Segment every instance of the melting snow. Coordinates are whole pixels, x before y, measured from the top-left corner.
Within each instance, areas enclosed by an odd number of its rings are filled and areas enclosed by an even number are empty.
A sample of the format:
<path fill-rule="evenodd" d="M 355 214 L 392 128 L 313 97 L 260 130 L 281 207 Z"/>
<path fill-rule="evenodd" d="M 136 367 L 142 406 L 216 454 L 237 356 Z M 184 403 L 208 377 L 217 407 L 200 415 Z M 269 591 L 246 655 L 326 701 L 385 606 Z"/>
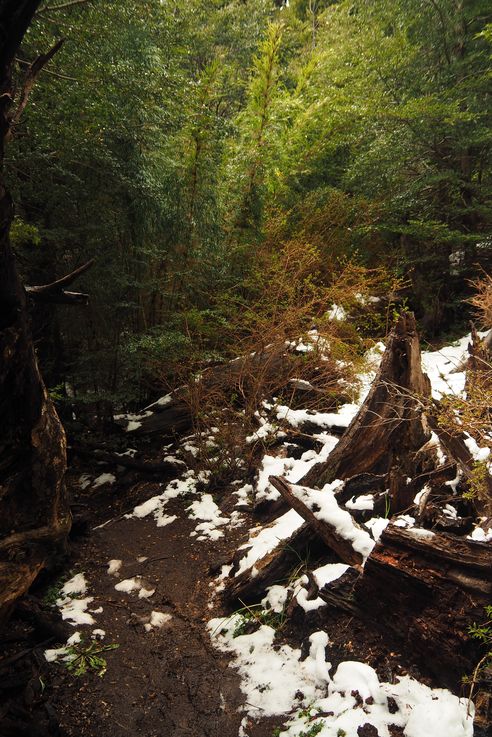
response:
<path fill-rule="evenodd" d="M 351 661 L 342 662 L 331 677 L 331 664 L 325 660 L 326 648 L 330 645 L 328 635 L 322 631 L 311 634 L 309 656 L 301 661 L 301 651 L 286 645 L 275 646 L 275 631 L 266 624 L 250 635 L 233 636 L 238 622 L 238 614 L 230 618 L 212 619 L 208 625 L 211 636 L 219 650 L 233 654 L 233 665 L 239 673 L 245 702 L 244 709 L 250 717 L 257 718 L 296 713 L 286 724 L 282 733 L 286 737 L 299 737 L 316 724 L 322 737 L 333 737 L 337 734 L 356 735 L 359 728 L 366 724 L 374 725 L 381 737 L 389 737 L 389 725 L 404 728 L 404 734 L 410 737 L 473 737 L 473 717 L 467 715 L 467 699 L 460 699 L 444 689 L 432 689 L 407 676 L 400 677 L 396 684 L 381 683 L 375 671 L 367 664 Z M 391 714 L 388 704 L 388 697 L 394 699 L 398 710 Z M 362 696 L 363 704 L 351 694 L 356 691 Z M 243 719 L 243 728 L 248 724 Z"/>
<path fill-rule="evenodd" d="M 137 590 L 139 598 L 148 598 L 155 593 L 155 589 L 143 579 L 139 576 L 128 579 L 125 579 L 119 582 L 115 585 L 115 589 L 120 592 L 126 593 L 130 593 Z"/>

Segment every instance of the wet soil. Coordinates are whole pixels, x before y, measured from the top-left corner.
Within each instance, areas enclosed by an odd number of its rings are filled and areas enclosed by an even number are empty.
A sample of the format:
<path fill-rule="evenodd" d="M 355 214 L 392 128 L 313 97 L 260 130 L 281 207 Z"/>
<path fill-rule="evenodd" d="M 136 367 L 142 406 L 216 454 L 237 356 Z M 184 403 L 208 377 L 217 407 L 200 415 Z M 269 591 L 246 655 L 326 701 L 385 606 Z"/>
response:
<path fill-rule="evenodd" d="M 153 519 L 126 518 L 123 513 L 157 492 L 157 485 L 145 482 L 107 488 L 85 500 L 83 532 L 72 539 L 70 557 L 65 573 L 85 572 L 89 595 L 95 597 L 89 609 L 103 609 L 93 615 L 97 623 L 80 629 L 89 633 L 95 628 L 105 630 L 103 643 L 119 645 L 105 655 L 108 669 L 103 678 L 92 672 L 76 678 L 59 663 L 45 664 L 40 641 L 22 667 L 33 669 L 29 682 L 37 684 L 37 696 L 29 702 L 25 686 L 8 710 L 0 711 L 0 737 L 57 737 L 227 737 L 237 737 L 244 712 L 239 679 L 226 656 L 213 649 L 205 624 L 211 617 L 225 615 L 218 597 L 211 603 L 211 570 L 231 558 L 255 521 L 247 518 L 243 528 L 227 529 L 224 537 L 216 541 L 198 541 L 190 535 L 196 524 L 185 515 L 186 500 L 174 499 L 165 510 L 179 518 L 168 526 L 158 527 Z M 415 664 L 386 637 L 373 632 L 346 615 L 326 607 L 306 616 L 298 609 L 279 637 L 306 650 L 307 639 L 314 630 L 326 627 L 331 639 L 329 658 L 335 667 L 340 660 L 355 659 L 370 663 L 384 680 L 390 680 L 402 672 L 401 662 L 411 674 L 420 675 Z M 156 592 L 149 598 L 139 599 L 137 592 L 125 593 L 114 589 L 119 580 L 140 576 Z M 269 737 L 284 720 L 278 718 L 247 725 L 249 737 Z M 147 632 L 141 620 L 154 610 L 170 614 L 172 618 L 161 628 Z M 116 578 L 107 573 L 109 559 L 120 559 L 123 565 Z M 88 524 L 89 519 L 109 523 L 101 527 Z"/>

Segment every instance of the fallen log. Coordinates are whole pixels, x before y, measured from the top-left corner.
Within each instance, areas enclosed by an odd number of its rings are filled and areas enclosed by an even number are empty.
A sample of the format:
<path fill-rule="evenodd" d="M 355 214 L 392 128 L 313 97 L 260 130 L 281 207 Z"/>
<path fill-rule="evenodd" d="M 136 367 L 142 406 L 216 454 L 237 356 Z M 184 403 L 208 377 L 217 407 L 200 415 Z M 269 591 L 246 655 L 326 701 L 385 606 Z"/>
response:
<path fill-rule="evenodd" d="M 109 452 L 103 449 L 90 447 L 85 447 L 78 445 L 70 445 L 69 450 L 74 454 L 86 458 L 92 459 L 96 462 L 112 466 L 120 466 L 127 469 L 134 470 L 147 474 L 157 474 L 166 473 L 184 465 L 183 462 L 176 460 L 176 462 L 166 461 L 158 463 L 153 463 L 113 452 Z"/>
<path fill-rule="evenodd" d="M 225 604 L 230 609 L 236 607 L 241 602 L 247 603 L 255 602 L 262 598 L 270 586 L 284 582 L 305 555 L 305 551 L 317 541 L 316 536 L 308 523 L 304 523 L 299 529 L 294 532 L 290 538 L 280 541 L 275 548 L 254 564 L 255 572 L 254 577 L 250 568 L 236 576 L 232 576 L 227 582 L 222 596 Z M 243 550 L 245 555 L 248 550 Z"/>
<path fill-rule="evenodd" d="M 327 491 L 312 490 L 305 487 L 291 484 L 282 477 L 269 476 L 269 481 L 289 504 L 294 509 L 300 514 L 329 548 L 338 555 L 341 561 L 354 566 L 360 566 L 372 547 L 373 542 L 368 533 L 361 529 L 346 510 L 339 509 L 334 493 Z M 323 507 L 323 501 L 329 503 L 329 510 Z"/>
<path fill-rule="evenodd" d="M 366 621 L 384 632 L 389 629 L 422 660 L 424 667 L 449 688 L 458 688 L 463 675 L 471 673 L 480 656 L 477 642 L 469 637 L 469 626 L 484 619 L 484 606 L 489 604 L 492 591 L 492 546 L 444 533 L 405 529 L 389 524 L 366 562 L 363 571 L 355 581 L 351 573 L 348 586 L 340 588 L 340 583 L 323 588 L 319 594 L 326 602 Z"/>
<path fill-rule="evenodd" d="M 362 473 L 387 474 L 392 466 L 397 466 L 404 474 L 410 453 L 417 451 L 431 437 L 421 418 L 430 392 L 429 378 L 422 372 L 419 342 L 414 315 L 409 313 L 401 316 L 391 334 L 377 374 L 366 399 L 339 442 L 326 461 L 313 467 L 299 483 L 309 487 L 320 487 L 336 479 L 345 479 Z"/>
<path fill-rule="evenodd" d="M 466 436 L 461 432 L 454 432 L 440 425 L 438 419 L 434 416 L 429 416 L 429 424 L 438 436 L 442 445 L 446 451 L 457 463 L 465 479 L 469 481 L 473 481 L 475 473 L 476 463 L 473 456 L 465 442 Z M 485 488 L 483 494 L 477 495 L 473 498 L 473 504 L 476 510 L 477 516 L 486 518 L 490 517 L 492 510 L 491 500 L 492 498 L 492 478 L 489 473 L 482 477 L 482 482 Z M 483 522 L 485 526 L 489 527 L 490 523 Z"/>
<path fill-rule="evenodd" d="M 218 406 L 222 408 L 231 402 L 231 396 L 236 396 L 235 403 L 243 407 L 265 397 L 279 395 L 287 389 L 291 401 L 295 393 L 312 394 L 318 405 L 326 409 L 333 409 L 337 402 L 347 398 L 342 396 L 338 380 L 342 375 L 334 362 L 323 362 L 323 373 L 313 367 L 312 383 L 295 378 L 300 366 L 306 371 L 305 364 L 301 362 L 293 347 L 283 342 L 267 347 L 263 350 L 237 358 L 227 363 L 206 368 L 194 384 L 178 387 L 167 396 L 146 407 L 128 432 L 140 436 L 159 433 L 165 437 L 173 437 L 191 430 L 198 411 L 203 411 L 204 402 L 207 407 Z"/>

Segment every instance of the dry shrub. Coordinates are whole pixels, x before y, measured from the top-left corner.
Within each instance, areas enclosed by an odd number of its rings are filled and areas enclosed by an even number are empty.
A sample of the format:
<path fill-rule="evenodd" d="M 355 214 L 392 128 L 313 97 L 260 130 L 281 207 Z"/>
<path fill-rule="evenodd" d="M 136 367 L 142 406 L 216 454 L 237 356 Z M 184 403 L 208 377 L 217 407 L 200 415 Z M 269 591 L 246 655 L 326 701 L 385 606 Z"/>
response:
<path fill-rule="evenodd" d="M 228 324 L 224 331 L 224 343 L 231 358 L 227 363 L 202 369 L 197 381 L 196 367 L 182 366 L 183 382 L 187 384 L 187 395 L 195 425 L 195 437 L 200 446 L 199 460 L 202 465 L 210 460 L 210 470 L 219 469 L 224 479 L 232 477 L 243 461 L 251 469 L 261 448 L 245 439 L 259 427 L 258 413 L 263 411 L 263 400 L 274 398 L 284 405 L 322 411 L 327 411 L 352 398 L 357 388 L 356 376 L 368 344 L 364 337 L 368 324 L 377 324 L 384 334 L 388 301 L 382 299 L 387 291 L 396 291 L 398 285 L 382 270 L 370 270 L 351 262 L 339 264 L 337 272 L 325 273 L 325 264 L 319 250 L 306 243 L 291 241 L 273 252 L 267 245 L 258 253 L 256 267 L 240 289 L 221 297 Z M 333 319 L 334 304 L 358 318 Z M 215 444 L 222 450 L 218 455 L 211 446 L 211 428 Z M 261 441 L 262 446 L 275 440 L 266 438 Z M 307 350 L 295 349 L 302 342 Z"/>
<path fill-rule="evenodd" d="M 473 329 L 472 333 L 473 349 L 466 366 L 466 377 L 465 398 L 459 397 L 450 394 L 441 400 L 438 413 L 439 424 L 451 434 L 461 436 L 463 432 L 468 433 L 480 447 L 492 449 L 492 359 L 489 342 L 480 340 Z M 468 481 L 465 496 L 475 500 L 483 513 L 492 514 L 492 501 L 489 490 L 490 472 L 487 461 L 477 461 L 474 465 L 471 477 Z M 466 301 L 474 307 L 475 315 L 481 326 L 490 329 L 492 325 L 492 278 L 485 273 L 481 278 L 470 282 L 477 292 Z"/>
<path fill-rule="evenodd" d="M 492 329 L 492 277 L 485 273 L 481 278 L 470 281 L 470 285 L 475 289 L 475 294 L 466 301 L 474 307 L 476 316 L 481 325 L 485 329 Z"/>

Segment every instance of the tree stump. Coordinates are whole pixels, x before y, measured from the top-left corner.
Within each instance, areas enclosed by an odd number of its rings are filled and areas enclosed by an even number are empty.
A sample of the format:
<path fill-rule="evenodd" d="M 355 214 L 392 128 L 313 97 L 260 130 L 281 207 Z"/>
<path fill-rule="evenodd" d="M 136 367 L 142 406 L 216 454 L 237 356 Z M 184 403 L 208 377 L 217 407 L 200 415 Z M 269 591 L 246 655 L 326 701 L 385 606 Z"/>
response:
<path fill-rule="evenodd" d="M 326 461 L 313 467 L 300 482 L 301 485 L 319 488 L 335 479 L 346 479 L 362 473 L 387 474 L 394 468 L 393 501 L 392 512 L 407 505 L 406 497 L 399 505 L 398 494 L 403 494 L 406 476 L 418 474 L 421 469 L 411 468 L 412 454 L 423 446 L 431 435 L 423 420 L 423 412 L 430 397 L 430 381 L 422 371 L 419 341 L 413 314 L 407 313 L 400 317 L 389 337 L 388 344 L 372 386 L 358 413 Z"/>

